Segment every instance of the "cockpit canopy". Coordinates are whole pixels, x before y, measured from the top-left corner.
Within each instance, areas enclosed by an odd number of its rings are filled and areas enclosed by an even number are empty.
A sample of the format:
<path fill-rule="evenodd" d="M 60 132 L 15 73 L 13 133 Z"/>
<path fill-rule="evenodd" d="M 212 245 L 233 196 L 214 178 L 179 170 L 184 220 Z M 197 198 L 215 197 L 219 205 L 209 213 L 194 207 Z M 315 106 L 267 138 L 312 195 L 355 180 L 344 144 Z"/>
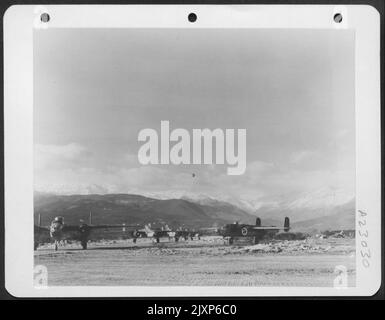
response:
<path fill-rule="evenodd" d="M 64 219 L 63 217 L 59 216 L 58 216 L 54 218 L 54 222 L 63 223 Z"/>

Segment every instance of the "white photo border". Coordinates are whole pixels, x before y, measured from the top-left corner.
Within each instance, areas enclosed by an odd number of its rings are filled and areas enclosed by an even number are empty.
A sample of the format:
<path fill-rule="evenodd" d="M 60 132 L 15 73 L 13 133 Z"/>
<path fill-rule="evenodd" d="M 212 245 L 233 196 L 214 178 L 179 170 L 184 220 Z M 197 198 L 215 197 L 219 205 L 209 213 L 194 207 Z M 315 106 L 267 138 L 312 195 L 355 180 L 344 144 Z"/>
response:
<path fill-rule="evenodd" d="M 381 286 L 381 171 L 380 116 L 380 15 L 374 7 L 367 5 L 171 5 L 51 5 L 44 6 L 15 5 L 7 9 L 3 17 L 4 27 L 4 114 L 5 220 L 5 287 L 11 295 L 18 297 L 86 297 L 218 296 L 369 296 L 375 294 Z M 355 97 L 356 131 L 356 286 L 342 289 L 329 287 L 217 287 L 169 286 L 165 287 L 131 286 L 112 287 L 108 286 L 61 286 L 38 288 L 33 286 L 33 78 L 33 28 L 52 28 L 244 28 L 337 29 L 353 29 L 355 33 Z M 40 21 L 40 15 L 43 11 L 49 13 L 51 20 L 45 24 Z M 192 11 L 199 17 L 195 23 L 188 22 L 187 16 Z M 333 17 L 335 13 L 343 13 L 342 23 L 335 23 Z M 365 267 L 363 261 L 368 248 L 370 251 L 369 267 Z M 363 237 L 366 229 L 370 237 Z M 363 218 L 360 213 L 364 211 L 367 215 Z"/>

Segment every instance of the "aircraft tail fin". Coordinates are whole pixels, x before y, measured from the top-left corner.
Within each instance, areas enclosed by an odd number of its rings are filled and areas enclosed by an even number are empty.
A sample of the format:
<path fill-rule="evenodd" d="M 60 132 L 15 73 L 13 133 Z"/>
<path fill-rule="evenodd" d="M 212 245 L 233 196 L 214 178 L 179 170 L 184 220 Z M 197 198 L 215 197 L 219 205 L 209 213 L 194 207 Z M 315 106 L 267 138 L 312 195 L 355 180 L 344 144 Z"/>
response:
<path fill-rule="evenodd" d="M 288 217 L 285 217 L 284 222 L 284 231 L 286 231 L 286 232 L 290 230 L 290 221 Z"/>
<path fill-rule="evenodd" d="M 261 220 L 258 216 L 256 219 L 256 227 L 261 227 Z"/>

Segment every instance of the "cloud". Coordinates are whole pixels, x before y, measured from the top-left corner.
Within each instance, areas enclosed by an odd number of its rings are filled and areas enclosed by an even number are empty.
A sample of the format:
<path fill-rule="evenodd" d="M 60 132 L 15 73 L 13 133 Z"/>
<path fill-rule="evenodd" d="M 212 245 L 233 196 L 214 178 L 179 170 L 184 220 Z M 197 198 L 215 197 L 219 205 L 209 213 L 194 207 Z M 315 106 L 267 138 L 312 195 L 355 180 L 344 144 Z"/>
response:
<path fill-rule="evenodd" d="M 288 204 L 288 207 L 293 208 L 300 208 L 304 209 L 313 208 L 322 208 L 339 205 L 346 203 L 352 200 L 355 196 L 353 189 L 347 190 L 349 189 L 338 187 L 325 186 L 317 189 L 306 191 L 298 194 L 297 198 L 292 201 Z"/>
<path fill-rule="evenodd" d="M 76 143 L 69 143 L 71 144 L 61 145 L 47 145 L 39 144 L 35 145 L 35 152 L 36 152 L 38 156 L 58 157 L 62 157 L 67 159 L 71 159 L 75 158 L 81 154 L 85 151 L 84 147 Z"/>
<path fill-rule="evenodd" d="M 82 194 L 97 193 L 136 193 L 141 194 L 147 192 L 166 191 L 173 192 L 177 190 L 184 190 L 188 189 L 191 182 L 191 175 L 183 172 L 178 172 L 170 174 L 170 171 L 165 168 L 153 166 L 142 166 L 134 168 L 124 168 L 118 167 L 100 168 L 82 167 L 75 164 L 71 166 L 61 167 L 60 171 L 57 167 L 45 167 L 44 170 L 35 170 L 35 188 L 37 191 L 52 192 L 63 194 L 73 194 L 78 193 Z"/>
<path fill-rule="evenodd" d="M 65 145 L 35 145 L 35 191 L 52 192 L 63 194 L 118 193 L 133 193 L 165 198 L 180 197 L 184 195 L 191 197 L 196 194 L 224 200 L 250 208 L 256 208 L 287 203 L 300 207 L 325 205 L 334 202 L 338 204 L 353 196 L 355 187 L 354 174 L 354 166 L 351 162 L 349 157 L 339 159 L 339 165 L 333 168 L 303 168 L 305 164 L 317 154 L 315 151 L 303 150 L 292 154 L 290 161 L 297 164 L 301 164 L 301 169 L 297 166 L 256 160 L 248 163 L 246 173 L 239 176 L 231 176 L 227 175 L 225 166 L 216 165 L 191 167 L 187 166 L 161 165 L 138 166 L 136 155 L 122 152 L 120 156 L 109 158 L 98 166 L 93 164 L 95 156 L 91 156 L 85 147 L 79 144 L 72 143 Z M 339 190 L 320 192 L 316 190 Z M 191 172 L 197 173 L 193 178 Z"/>
<path fill-rule="evenodd" d="M 42 170 L 47 167 L 54 167 L 64 162 L 73 161 L 86 154 L 86 149 L 82 145 L 75 143 L 69 143 L 71 144 L 59 145 L 52 145 L 36 144 L 34 147 L 34 158 L 35 168 Z"/>
<path fill-rule="evenodd" d="M 289 161 L 293 164 L 298 164 L 308 159 L 316 154 L 316 152 L 311 150 L 300 150 L 302 151 L 297 151 L 292 153 L 290 156 Z"/>
<path fill-rule="evenodd" d="M 274 164 L 270 162 L 258 161 L 254 161 L 248 164 L 247 165 L 247 174 L 250 175 L 256 176 L 267 173 L 273 169 L 274 169 Z"/>

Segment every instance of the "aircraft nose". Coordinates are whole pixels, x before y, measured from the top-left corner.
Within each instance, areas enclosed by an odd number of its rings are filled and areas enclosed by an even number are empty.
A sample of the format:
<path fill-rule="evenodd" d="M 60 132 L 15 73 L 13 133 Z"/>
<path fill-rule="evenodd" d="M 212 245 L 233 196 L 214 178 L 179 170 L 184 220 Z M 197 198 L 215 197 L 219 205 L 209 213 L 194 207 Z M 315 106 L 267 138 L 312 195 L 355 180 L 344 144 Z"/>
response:
<path fill-rule="evenodd" d="M 51 237 L 55 238 L 58 237 L 59 237 L 59 231 L 54 229 L 51 229 L 50 232 Z"/>
<path fill-rule="evenodd" d="M 57 225 L 52 225 L 50 228 L 50 232 L 52 236 L 58 235 L 60 232 L 60 227 Z"/>

